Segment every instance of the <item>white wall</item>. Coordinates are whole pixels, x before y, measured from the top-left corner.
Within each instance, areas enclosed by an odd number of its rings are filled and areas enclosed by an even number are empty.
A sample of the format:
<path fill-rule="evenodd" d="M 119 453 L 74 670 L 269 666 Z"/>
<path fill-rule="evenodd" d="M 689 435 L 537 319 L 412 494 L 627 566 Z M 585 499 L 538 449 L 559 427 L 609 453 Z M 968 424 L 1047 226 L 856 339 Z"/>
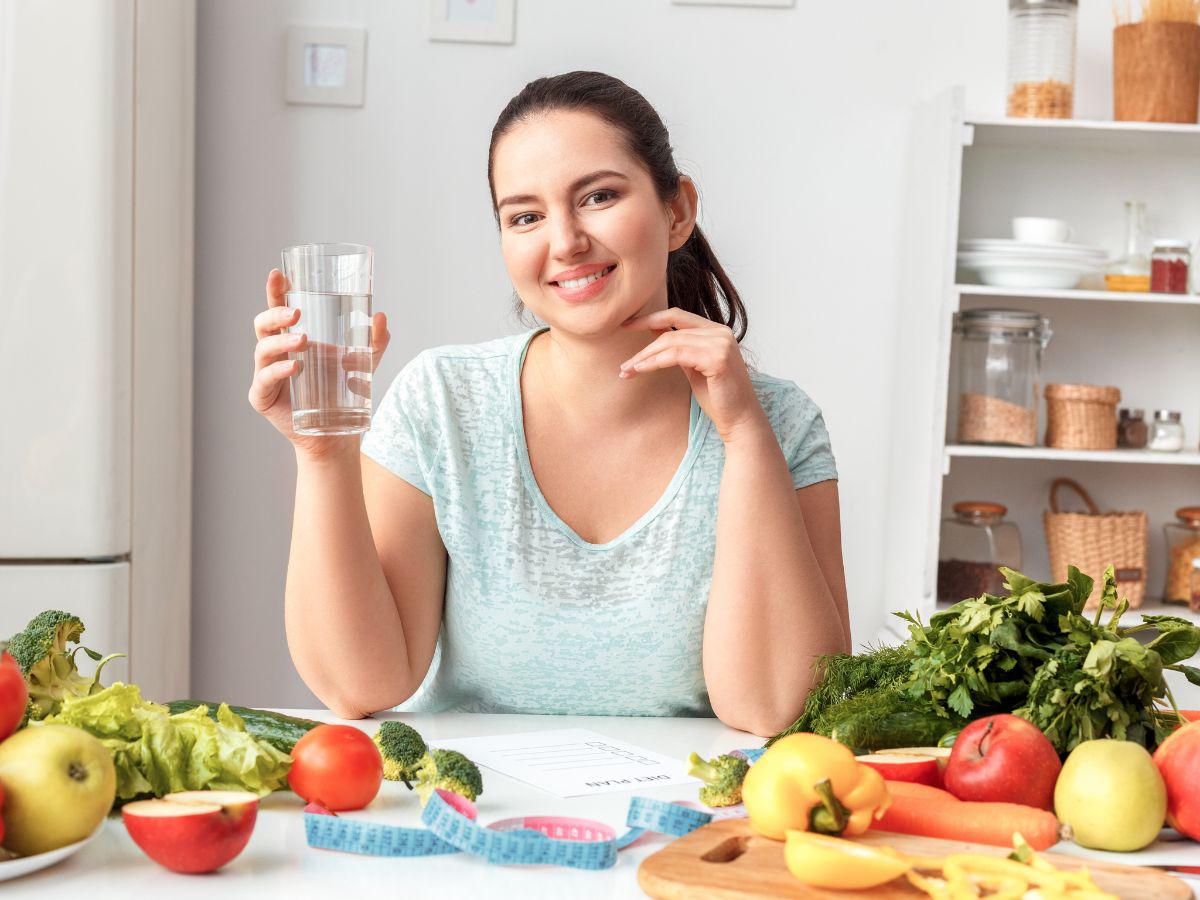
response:
<path fill-rule="evenodd" d="M 703 226 L 749 308 L 751 346 L 765 372 L 796 380 L 824 408 L 841 474 L 845 555 L 856 640 L 872 640 L 880 623 L 889 428 L 904 427 L 904 410 L 889 409 L 899 238 L 908 210 L 902 209 L 904 157 L 912 106 L 953 84 L 965 84 L 971 112 L 1003 112 L 1007 5 L 1001 0 L 876 0 L 820 4 L 799 0 L 793 9 L 674 6 L 663 0 L 520 0 L 514 46 L 428 42 L 426 0 L 202 0 L 199 7 L 195 363 L 195 516 L 193 570 L 193 696 L 261 705 L 300 706 L 316 704 L 289 664 L 281 612 L 295 484 L 292 450 L 245 402 L 252 366 L 252 318 L 264 303 L 262 286 L 283 245 L 313 241 L 357 241 L 376 247 L 376 308 L 388 312 L 394 339 L 377 377 L 380 396 L 402 364 L 426 346 L 486 339 L 518 330 L 489 205 L 485 158 L 491 127 L 504 104 L 531 78 L 577 69 L 604 70 L 627 81 L 654 103 L 670 129 L 681 169 L 699 180 Z M 288 106 L 283 102 L 284 36 L 288 23 L 365 26 L 368 30 L 366 104 L 362 109 Z M 1081 0 L 1076 115 L 1111 117 L 1110 6 L 1100 0 Z"/>

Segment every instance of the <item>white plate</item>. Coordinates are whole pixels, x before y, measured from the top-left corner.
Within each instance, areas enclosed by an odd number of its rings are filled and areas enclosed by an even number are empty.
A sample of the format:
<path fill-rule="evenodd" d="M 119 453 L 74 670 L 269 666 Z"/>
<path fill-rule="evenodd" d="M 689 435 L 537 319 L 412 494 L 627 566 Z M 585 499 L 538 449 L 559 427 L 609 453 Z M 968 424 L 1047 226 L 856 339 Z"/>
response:
<path fill-rule="evenodd" d="M 1104 258 L 1108 255 L 1103 248 L 1098 248 L 1066 243 L 1050 244 L 1042 244 L 1003 239 L 979 239 L 960 241 L 959 250 L 966 252 L 984 252 L 997 254 L 1065 258 Z"/>
<path fill-rule="evenodd" d="M 1083 276 L 1097 270 L 1100 266 L 1089 263 L 1020 259 L 1009 261 L 1001 261 L 973 254 L 959 254 L 959 264 L 964 268 L 976 272 L 983 284 L 991 286 L 1030 289 L 1073 289 Z"/>
<path fill-rule="evenodd" d="M 16 878 L 51 866 L 76 853 L 97 836 L 105 826 L 103 820 L 92 834 L 85 839 L 58 849 L 31 856 L 0 862 L 0 881 Z"/>

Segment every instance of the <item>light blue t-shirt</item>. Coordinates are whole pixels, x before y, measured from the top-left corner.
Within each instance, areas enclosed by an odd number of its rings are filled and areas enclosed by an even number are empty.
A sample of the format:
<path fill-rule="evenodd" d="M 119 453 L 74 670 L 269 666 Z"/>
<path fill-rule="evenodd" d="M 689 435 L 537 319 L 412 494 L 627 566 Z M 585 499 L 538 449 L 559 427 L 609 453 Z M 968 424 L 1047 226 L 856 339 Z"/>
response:
<path fill-rule="evenodd" d="M 725 446 L 693 395 L 688 448 L 678 470 L 657 502 L 621 535 L 602 545 L 583 540 L 551 509 L 535 481 L 525 442 L 519 376 L 527 347 L 540 328 L 478 344 L 445 346 L 424 350 L 405 366 L 380 402 L 361 452 L 430 496 L 448 559 L 443 620 L 435 655 L 422 686 L 396 710 L 611 715 L 713 715 L 702 671 L 702 633 L 714 559 L 718 496 Z M 797 488 L 838 477 L 820 409 L 793 382 L 751 372 L 752 385 L 777 435 Z"/>

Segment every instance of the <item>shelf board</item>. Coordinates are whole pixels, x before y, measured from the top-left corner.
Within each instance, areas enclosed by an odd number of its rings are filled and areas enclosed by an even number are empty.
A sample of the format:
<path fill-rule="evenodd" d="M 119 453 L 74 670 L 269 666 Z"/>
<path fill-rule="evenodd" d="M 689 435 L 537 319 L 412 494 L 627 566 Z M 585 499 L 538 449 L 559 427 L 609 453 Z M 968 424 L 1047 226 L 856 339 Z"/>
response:
<path fill-rule="evenodd" d="M 966 124 L 973 127 L 972 146 L 1027 148 L 1034 146 L 1058 150 L 1076 150 L 1186 154 L 1200 153 L 1200 126 L 1187 124 L 1131 122 L 1072 119 L 1038 119 L 967 116 Z"/>
<path fill-rule="evenodd" d="M 955 458 L 994 458 L 1028 460 L 1073 461 L 1170 465 L 1187 465 L 1200 466 L 1200 451 L 1193 449 L 1167 453 L 1144 450 L 1119 449 L 1108 451 L 1068 450 L 1043 447 L 1016 447 L 1008 446 L 948 444 L 945 448 L 947 462 Z"/>
<path fill-rule="evenodd" d="M 955 289 L 960 296 L 996 297 L 1013 299 L 1097 301 L 1106 302 L 1150 304 L 1187 305 L 1200 307 L 1200 296 L 1189 294 L 1179 294 L 1084 290 L 1026 289 L 969 284 L 956 284 Z"/>

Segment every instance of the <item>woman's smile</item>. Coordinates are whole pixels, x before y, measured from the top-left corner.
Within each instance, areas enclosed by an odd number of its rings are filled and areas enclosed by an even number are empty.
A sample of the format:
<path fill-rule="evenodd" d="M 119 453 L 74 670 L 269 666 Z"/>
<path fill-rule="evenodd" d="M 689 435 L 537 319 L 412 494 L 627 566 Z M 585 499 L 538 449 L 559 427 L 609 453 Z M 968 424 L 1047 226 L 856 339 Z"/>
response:
<path fill-rule="evenodd" d="M 576 279 L 549 282 L 560 298 L 572 302 L 579 302 L 591 299 L 605 289 L 609 282 L 609 277 L 616 267 L 613 263 L 599 272 Z"/>

